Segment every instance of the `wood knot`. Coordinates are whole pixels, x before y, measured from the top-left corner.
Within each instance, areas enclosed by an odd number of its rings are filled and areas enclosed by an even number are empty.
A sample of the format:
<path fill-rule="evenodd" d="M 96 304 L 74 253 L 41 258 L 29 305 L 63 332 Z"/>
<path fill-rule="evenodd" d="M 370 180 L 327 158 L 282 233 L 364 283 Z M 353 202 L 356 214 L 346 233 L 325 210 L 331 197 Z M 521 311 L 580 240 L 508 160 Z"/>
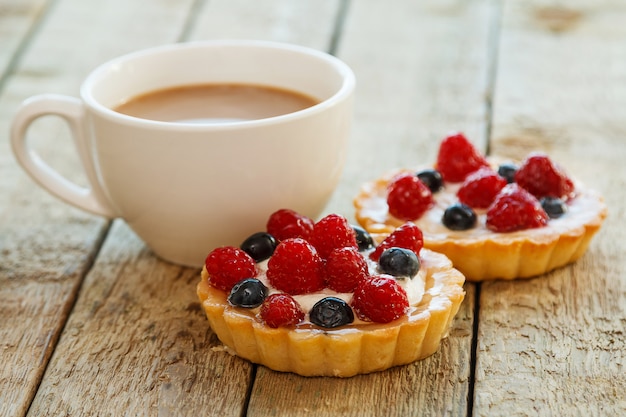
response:
<path fill-rule="evenodd" d="M 545 6 L 535 10 L 535 17 L 540 24 L 555 33 L 560 33 L 568 30 L 574 27 L 581 19 L 583 15 L 581 12 L 572 9 L 568 9 L 562 6 Z"/>

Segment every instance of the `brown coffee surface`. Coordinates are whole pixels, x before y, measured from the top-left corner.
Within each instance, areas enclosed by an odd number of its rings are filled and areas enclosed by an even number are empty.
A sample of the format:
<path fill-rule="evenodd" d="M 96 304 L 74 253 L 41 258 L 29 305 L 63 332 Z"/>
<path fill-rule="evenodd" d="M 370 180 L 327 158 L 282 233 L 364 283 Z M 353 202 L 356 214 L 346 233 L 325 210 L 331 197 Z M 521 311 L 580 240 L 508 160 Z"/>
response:
<path fill-rule="evenodd" d="M 132 98 L 113 109 L 120 113 L 140 118 L 169 122 L 214 123 L 262 119 L 295 112 L 315 105 L 318 101 L 307 95 L 291 90 L 265 86 L 248 84 L 197 84 L 152 91 Z"/>

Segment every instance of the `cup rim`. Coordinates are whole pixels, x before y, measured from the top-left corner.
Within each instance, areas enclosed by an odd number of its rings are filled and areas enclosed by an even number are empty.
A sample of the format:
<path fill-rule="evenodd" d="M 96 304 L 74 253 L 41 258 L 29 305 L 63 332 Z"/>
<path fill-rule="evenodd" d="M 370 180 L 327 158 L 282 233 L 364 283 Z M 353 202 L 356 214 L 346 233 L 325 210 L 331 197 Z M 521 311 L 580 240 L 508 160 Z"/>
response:
<path fill-rule="evenodd" d="M 116 57 L 96 67 L 87 77 L 80 87 L 80 95 L 86 106 L 107 119 L 130 124 L 153 127 L 161 129 L 178 129 L 183 128 L 193 130 L 224 130 L 255 127 L 274 124 L 305 117 L 322 111 L 337 104 L 352 93 L 356 84 L 356 78 L 354 72 L 345 62 L 330 54 L 320 50 L 309 47 L 291 43 L 272 41 L 256 40 L 222 39 L 173 43 L 139 50 Z M 271 117 L 260 119 L 237 121 L 227 121 L 216 123 L 194 123 L 145 119 L 120 113 L 100 103 L 92 94 L 93 87 L 104 74 L 111 69 L 127 61 L 145 56 L 181 49 L 200 49 L 208 46 L 213 47 L 233 46 L 238 47 L 254 47 L 272 49 L 290 50 L 302 54 L 312 56 L 332 64 L 342 76 L 343 80 L 340 88 L 330 97 L 310 107 L 293 112 Z"/>

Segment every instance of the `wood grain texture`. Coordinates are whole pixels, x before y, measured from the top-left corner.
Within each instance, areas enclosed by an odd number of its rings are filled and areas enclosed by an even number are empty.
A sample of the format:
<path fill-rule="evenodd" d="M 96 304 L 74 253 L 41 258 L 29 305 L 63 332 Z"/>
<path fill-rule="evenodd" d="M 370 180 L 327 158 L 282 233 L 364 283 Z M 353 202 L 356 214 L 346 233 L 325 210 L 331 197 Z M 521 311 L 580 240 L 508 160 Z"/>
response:
<path fill-rule="evenodd" d="M 0 325 L 0 415 L 20 416 L 26 413 L 57 341 L 74 304 L 78 290 L 100 246 L 108 227 L 107 221 L 72 208 L 50 196 L 34 184 L 17 165 L 11 153 L 6 133 L 0 136 L 0 290 L 0 312 L 3 318 Z M 131 49 L 149 46 L 153 42 L 173 42 L 185 17 L 186 9 L 168 10 L 161 4 L 150 6 L 153 2 L 131 5 L 123 2 L 100 4 L 81 2 L 58 2 L 38 27 L 33 27 L 45 3 L 39 2 L 3 2 L 0 6 L 4 22 L 22 23 L 13 29 L 11 25 L 2 25 L 1 33 L 11 41 L 3 45 L 1 54 L 13 52 L 11 74 L 0 83 L 0 130 L 8 133 L 12 116 L 21 101 L 32 95 L 49 92 L 76 95 L 80 83 L 89 70 L 105 60 Z M 63 174 L 76 181 L 81 181 L 80 168 L 65 126 L 62 122 L 45 118 L 33 125 L 29 132 L 29 138 L 40 154 Z M 131 14 L 120 16 L 118 10 L 123 7 L 134 13 L 141 9 L 157 23 L 156 15 L 162 17 L 151 33 L 147 27 L 145 35 L 134 38 L 128 35 L 137 29 Z M 24 51 L 15 49 L 33 30 L 37 34 L 24 45 Z M 175 21 L 177 14 L 182 22 L 174 27 L 162 24 Z M 111 36 L 114 25 L 119 37 Z M 63 394 L 61 385 L 56 392 Z"/>
<path fill-rule="evenodd" d="M 361 184 L 399 167 L 409 168 L 430 165 L 435 160 L 439 141 L 450 131 L 463 131 L 479 148 L 485 148 L 487 128 L 491 33 L 497 21 L 497 8 L 489 1 L 451 1 L 403 2 L 392 7 L 384 2 L 366 0 L 351 2 L 337 54 L 356 71 L 357 81 L 354 128 L 343 178 L 327 210 L 344 213 L 352 220 L 354 211 L 352 200 L 357 193 Z"/>
<path fill-rule="evenodd" d="M 571 173 L 605 195 L 609 209 L 609 217 L 587 253 L 579 262 L 530 281 L 482 284 L 480 305 L 474 415 L 623 415 L 626 411 L 625 345 L 626 311 L 626 280 L 623 275 L 625 252 L 620 242 L 624 241 L 623 216 L 624 198 L 622 190 L 626 171 L 623 162 L 626 152 L 623 136 L 626 128 L 626 93 L 624 78 L 626 67 L 625 28 L 616 22 L 626 19 L 626 10 L 620 2 L 585 2 L 511 1 L 504 8 L 495 99 L 492 149 L 494 153 L 521 158 L 534 149 L 547 152 Z"/>
<path fill-rule="evenodd" d="M 215 354 L 212 349 L 218 346 L 218 341 L 206 323 L 206 318 L 195 294 L 199 270 L 180 267 L 158 260 L 121 220 L 117 219 L 96 262 L 83 284 L 79 298 L 52 357 L 44 378 L 29 411 L 30 415 L 119 415 L 122 410 L 129 415 L 204 415 L 239 416 L 244 403 L 252 365 L 222 352 Z"/>
<path fill-rule="evenodd" d="M 28 42 L 30 36 L 38 25 L 50 2 L 45 0 L 3 0 L 0 5 L 0 85 L 2 84 L 2 80 L 7 76 L 11 66 L 15 59 L 19 54 L 23 45 Z"/>
<path fill-rule="evenodd" d="M 341 9 L 342 0 L 313 1 L 267 0 L 260 2 L 252 2 L 245 0 L 216 0 L 207 2 L 202 12 L 196 16 L 196 22 L 189 34 L 189 40 L 218 39 L 258 39 L 292 43 L 310 47 L 324 51 L 328 51 L 333 35 L 335 22 Z"/>
<path fill-rule="evenodd" d="M 0 415 L 20 416 L 26 413 L 75 298 L 81 281 L 96 254 L 107 223 L 75 212 L 40 191 L 22 172 L 16 164 L 9 148 L 7 133 L 0 135 L 0 244 L 0 374 Z M 8 133 L 10 118 L 20 100 L 18 91 L 11 89 L 9 81 L 16 64 L 31 36 L 41 22 L 47 3 L 43 1 L 3 1 L 0 7 L 0 130 Z"/>
<path fill-rule="evenodd" d="M 176 41 L 227 38 L 253 38 L 298 43 L 338 54 L 357 74 L 357 95 L 352 142 L 342 181 L 325 211 L 345 214 L 352 222 L 352 199 L 361 184 L 393 168 L 418 166 L 433 162 L 440 137 L 450 130 L 463 130 L 478 147 L 493 154 L 522 157 L 532 150 L 546 150 L 569 171 L 605 195 L 610 215 L 585 256 L 575 264 L 531 280 L 466 284 L 467 296 L 440 351 L 425 360 L 383 372 L 346 379 L 310 378 L 269 371 L 223 352 L 194 295 L 200 272 L 159 261 L 121 220 L 110 222 L 67 206 L 39 189 L 13 161 L 6 133 L 0 141 L 0 416 L 216 415 L 223 416 L 375 416 L 438 415 L 467 416 L 584 415 L 626 415 L 626 291 L 624 239 L 626 171 L 626 47 L 626 6 L 618 0 L 557 2 L 552 0 L 462 0 L 381 2 L 374 0 L 270 0 L 259 2 L 240 0 L 112 0 L 100 3 L 77 0 L 0 0 L 0 131 L 8 132 L 13 111 L 24 98 L 46 92 L 77 95 L 81 80 L 100 62 L 130 51 Z M 33 125 L 28 135 L 38 152 L 67 178 L 85 183 L 66 126 L 58 120 L 44 118 Z"/>

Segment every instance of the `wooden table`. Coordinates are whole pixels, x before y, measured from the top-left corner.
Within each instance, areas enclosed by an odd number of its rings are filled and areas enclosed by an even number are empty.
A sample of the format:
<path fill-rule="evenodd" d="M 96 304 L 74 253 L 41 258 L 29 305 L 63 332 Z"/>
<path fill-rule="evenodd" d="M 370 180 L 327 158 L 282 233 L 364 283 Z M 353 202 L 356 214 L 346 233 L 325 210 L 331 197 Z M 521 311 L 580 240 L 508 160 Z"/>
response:
<path fill-rule="evenodd" d="M 390 416 L 425 415 L 494 416 L 541 415 L 617 416 L 626 413 L 626 231 L 624 227 L 626 204 L 626 9 L 620 0 L 563 2 L 511 0 L 435 1 L 390 0 L 177 0 L 0 0 L 0 173 L 0 416 L 187 416 L 204 415 L 227 416 Z M 486 153 L 520 157 L 532 150 L 545 150 L 569 170 L 605 195 L 610 215 L 585 256 L 576 263 L 534 280 L 465 284 L 467 295 L 450 333 L 438 352 L 426 360 L 387 371 L 348 379 L 307 378 L 270 371 L 214 349 L 220 344 L 209 328 L 194 292 L 200 271 L 168 264 L 154 257 L 121 220 L 108 221 L 67 206 L 37 187 L 18 167 L 9 149 L 8 132 L 14 110 L 27 96 L 47 92 L 77 95 L 80 82 L 97 64 L 126 52 L 166 43 L 213 38 L 257 38 L 297 43 L 332 52 L 350 64 L 357 75 L 358 87 L 353 136 L 347 165 L 340 185 L 326 210 L 353 218 L 351 200 L 361 183 L 395 167 L 413 167 L 433 160 L 439 140 L 450 130 L 461 130 Z M 66 125 L 54 119 L 38 121 L 30 130 L 30 139 L 64 176 L 83 181 Z"/>

